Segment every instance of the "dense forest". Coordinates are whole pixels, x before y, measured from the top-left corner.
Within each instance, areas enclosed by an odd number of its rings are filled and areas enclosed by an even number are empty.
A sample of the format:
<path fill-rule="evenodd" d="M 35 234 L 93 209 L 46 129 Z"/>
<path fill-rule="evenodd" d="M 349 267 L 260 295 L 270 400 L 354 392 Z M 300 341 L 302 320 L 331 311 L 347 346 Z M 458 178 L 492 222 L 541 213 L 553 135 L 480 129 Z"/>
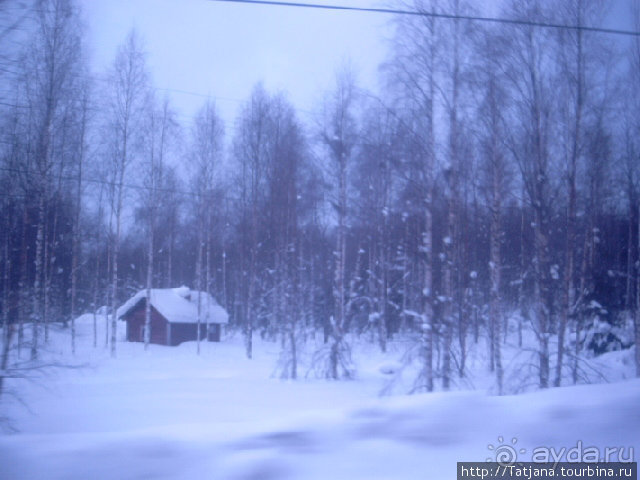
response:
<path fill-rule="evenodd" d="M 335 84 L 304 122 L 286 95 L 256 84 L 232 125 L 225 125 L 213 99 L 205 103 L 192 121 L 182 121 L 167 96 L 154 86 L 142 37 L 134 31 L 124 38 L 108 72 L 89 73 L 80 8 L 73 0 L 35 0 L 29 5 L 1 1 L 0 66 L 0 301 L 3 338 L 0 372 L 19 359 L 36 361 L 54 323 L 69 329 L 69 350 L 76 348 L 74 319 L 83 312 L 97 312 L 96 321 L 108 321 L 111 334 L 92 342 L 117 354 L 115 309 L 140 289 L 187 286 L 211 293 L 231 315 L 231 328 L 244 335 L 249 358 L 255 335 L 281 342 L 281 376 L 295 379 L 301 372 L 297 354 L 310 337 L 324 339 L 313 360 L 320 374 L 333 379 L 353 377 L 349 336 L 366 333 L 383 351 L 396 335 L 411 338 L 419 348 L 422 369 L 415 390 L 449 389 L 454 377 L 464 375 L 467 343 L 483 341 L 488 365 L 502 386 L 501 344 L 522 342 L 523 330 L 536 332 L 536 383 L 541 389 L 581 380 L 580 355 L 640 345 L 640 37 L 599 31 L 609 5 L 600 0 L 504 0 L 498 17 L 519 22 L 481 22 L 465 19 L 478 13 L 464 0 L 407 0 L 396 5 L 422 15 L 390 15 L 394 33 L 380 75 L 381 92 L 364 91 L 349 63 L 336 67 Z M 630 13 L 640 31 L 640 9 Z M 636 368 L 640 376 L 640 349 L 636 348 Z M 21 8 L 35 13 L 20 20 Z"/>

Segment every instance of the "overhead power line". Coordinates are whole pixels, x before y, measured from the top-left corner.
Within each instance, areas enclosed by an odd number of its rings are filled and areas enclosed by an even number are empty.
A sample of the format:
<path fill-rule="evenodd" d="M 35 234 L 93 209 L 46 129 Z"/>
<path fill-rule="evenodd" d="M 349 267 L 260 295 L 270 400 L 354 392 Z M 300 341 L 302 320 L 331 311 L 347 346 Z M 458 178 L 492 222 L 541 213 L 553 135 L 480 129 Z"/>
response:
<path fill-rule="evenodd" d="M 162 187 L 153 187 L 137 184 L 127 183 L 125 182 L 121 184 L 118 182 L 102 179 L 89 177 L 82 177 L 83 182 L 109 186 L 112 187 L 120 187 L 128 189 L 154 191 L 162 193 L 172 193 L 186 196 L 199 197 L 198 193 L 188 191 L 179 189 Z M 26 168 L 20 168 L 0 166 L 0 171 L 16 175 L 40 175 L 34 170 Z M 78 178 L 74 176 L 60 174 L 55 177 L 60 180 L 77 182 Z M 5 196 L 13 197 L 12 196 L 22 197 L 26 195 L 13 193 L 1 192 Z"/>
<path fill-rule="evenodd" d="M 24 14 L 19 17 L 15 22 L 7 26 L 3 27 L 0 31 L 0 41 L 4 39 L 8 34 L 16 30 L 20 25 L 22 23 L 31 15 L 31 8 L 26 7 L 22 7 L 24 10 Z M 5 7 L 0 10 L 6 12 L 10 8 Z M 35 9 L 35 5 L 33 8 Z"/>
<path fill-rule="evenodd" d="M 640 31 L 634 31 L 587 26 L 561 24 L 537 21 L 467 15 L 451 14 L 439 12 L 431 12 L 415 10 L 374 7 L 363 7 L 340 5 L 306 3 L 271 0 L 208 0 L 214 2 L 235 3 L 240 4 L 273 6 L 303 8 L 327 10 L 361 12 L 376 13 L 398 15 L 409 15 L 454 20 L 463 20 L 481 22 L 506 24 L 524 26 L 530 26 L 546 28 L 575 30 L 611 34 L 633 36 L 640 36 Z"/>

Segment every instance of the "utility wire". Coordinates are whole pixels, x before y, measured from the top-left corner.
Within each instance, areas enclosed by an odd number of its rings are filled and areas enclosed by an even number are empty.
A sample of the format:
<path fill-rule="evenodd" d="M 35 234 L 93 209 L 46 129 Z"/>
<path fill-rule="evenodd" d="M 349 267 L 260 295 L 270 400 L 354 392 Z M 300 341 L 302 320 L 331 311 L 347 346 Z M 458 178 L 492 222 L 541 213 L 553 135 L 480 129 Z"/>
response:
<path fill-rule="evenodd" d="M 165 92 L 203 98 L 219 102 L 231 102 L 242 106 L 246 104 L 248 100 L 207 94 L 181 89 L 163 87 L 159 87 L 151 85 L 150 89 L 157 92 Z M 89 74 L 72 74 L 73 77 L 80 80 L 84 79 L 96 82 L 108 82 L 108 80 L 101 75 Z M 11 103 L 1 100 L 2 96 L 0 94 L 0 106 L 16 108 L 30 109 L 28 105 L 16 103 Z M 303 113 L 310 116 L 317 117 L 321 115 L 320 112 L 295 107 L 297 112 Z M 192 116 L 180 114 L 177 115 L 193 122 L 197 114 L 197 110 Z M 6 97 L 11 92 L 4 92 Z M 102 109 L 98 107 L 97 110 L 99 111 Z M 229 128 L 233 129 L 233 125 Z"/>
<path fill-rule="evenodd" d="M 128 189 L 154 191 L 162 193 L 172 193 L 186 196 L 199 197 L 201 194 L 184 190 L 162 187 L 151 187 L 137 184 L 125 183 L 120 184 L 120 182 L 106 180 L 89 177 L 83 177 L 82 180 L 84 182 L 115 187 L 120 187 Z M 17 168 L 0 166 L 0 171 L 18 175 L 24 175 L 28 176 L 33 175 L 40 175 L 36 171 L 24 168 Z M 62 175 L 56 175 L 56 179 L 67 181 L 78 182 L 78 177 L 60 174 Z M 18 197 L 22 197 L 25 195 L 13 193 L 2 192 L 1 196 L 6 196 L 10 197 L 14 196 Z"/>
<path fill-rule="evenodd" d="M 376 13 L 398 15 L 408 15 L 453 20 L 462 20 L 492 23 L 498 23 L 525 26 L 531 26 L 545 28 L 575 30 L 619 35 L 636 36 L 640 36 L 640 31 L 635 31 L 586 26 L 561 24 L 536 21 L 503 18 L 453 14 L 430 12 L 418 10 L 372 7 L 363 7 L 340 5 L 305 3 L 274 0 L 208 0 L 214 2 L 235 3 L 242 4 L 286 7 L 305 8 L 327 10 L 361 12 Z"/>
<path fill-rule="evenodd" d="M 31 8 L 23 7 L 25 11 L 23 15 L 18 18 L 14 23 L 7 26 L 3 28 L 0 32 L 0 42 L 10 33 L 17 29 L 23 21 L 25 21 L 27 17 L 29 17 L 33 8 L 35 11 L 35 6 Z M 9 9 L 5 7 L 0 11 L 5 11 Z"/>

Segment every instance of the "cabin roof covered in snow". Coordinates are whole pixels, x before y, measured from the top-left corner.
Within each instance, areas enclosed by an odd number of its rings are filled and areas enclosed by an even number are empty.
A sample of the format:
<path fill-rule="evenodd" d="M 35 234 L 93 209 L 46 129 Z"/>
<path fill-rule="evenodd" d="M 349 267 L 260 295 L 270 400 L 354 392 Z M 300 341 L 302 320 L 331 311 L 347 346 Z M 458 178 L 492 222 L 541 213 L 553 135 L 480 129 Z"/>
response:
<path fill-rule="evenodd" d="M 215 300 L 210 294 L 189 289 L 187 287 L 164 289 L 151 289 L 151 304 L 169 323 L 196 323 L 198 316 L 198 299 L 200 299 L 201 317 L 201 323 L 213 323 L 224 324 L 228 323 L 228 314 Z M 147 297 L 147 290 L 143 288 L 117 310 L 117 317 L 121 318 L 134 308 L 141 301 Z"/>

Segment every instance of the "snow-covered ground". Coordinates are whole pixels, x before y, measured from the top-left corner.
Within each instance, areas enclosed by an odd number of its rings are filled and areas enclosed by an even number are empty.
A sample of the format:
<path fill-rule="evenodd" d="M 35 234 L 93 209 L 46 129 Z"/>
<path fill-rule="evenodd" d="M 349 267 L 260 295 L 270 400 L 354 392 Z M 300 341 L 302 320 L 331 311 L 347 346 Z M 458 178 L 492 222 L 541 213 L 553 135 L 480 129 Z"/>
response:
<path fill-rule="evenodd" d="M 397 377 L 389 396 L 380 397 L 391 376 L 387 373 L 398 363 L 407 346 L 391 342 L 388 354 L 382 355 L 375 345 L 362 341 L 354 349 L 359 375 L 354 381 L 334 382 L 309 378 L 285 382 L 273 375 L 279 349 L 277 344 L 257 341 L 253 360 L 246 359 L 241 337 L 232 337 L 219 344 L 204 343 L 200 357 L 196 355 L 194 342 L 175 347 L 152 346 L 145 352 L 141 344 L 119 343 L 117 359 L 111 359 L 104 347 L 92 348 L 91 316 L 83 316 L 78 323 L 79 337 L 76 357 L 69 357 L 68 330 L 54 329 L 47 358 L 76 367 L 49 367 L 31 380 L 12 380 L 8 386 L 25 404 L 8 395 L 0 400 L 0 413 L 9 417 L 17 432 L 0 435 L 0 478 L 5 479 L 333 479 L 453 479 L 458 461 L 486 461 L 501 447 L 513 448 L 520 460 L 530 461 L 533 453 L 553 448 L 552 454 L 567 453 L 561 449 L 620 448 L 622 459 L 640 456 L 640 380 L 623 380 L 630 375 L 633 350 L 602 355 L 592 366 L 616 383 L 569 387 L 502 397 L 492 396 L 492 378 L 471 346 L 467 379 L 457 381 L 459 391 L 408 396 L 398 394 L 410 384 L 411 371 Z M 518 353 L 515 348 L 505 352 L 507 376 L 521 372 L 528 352 Z"/>

